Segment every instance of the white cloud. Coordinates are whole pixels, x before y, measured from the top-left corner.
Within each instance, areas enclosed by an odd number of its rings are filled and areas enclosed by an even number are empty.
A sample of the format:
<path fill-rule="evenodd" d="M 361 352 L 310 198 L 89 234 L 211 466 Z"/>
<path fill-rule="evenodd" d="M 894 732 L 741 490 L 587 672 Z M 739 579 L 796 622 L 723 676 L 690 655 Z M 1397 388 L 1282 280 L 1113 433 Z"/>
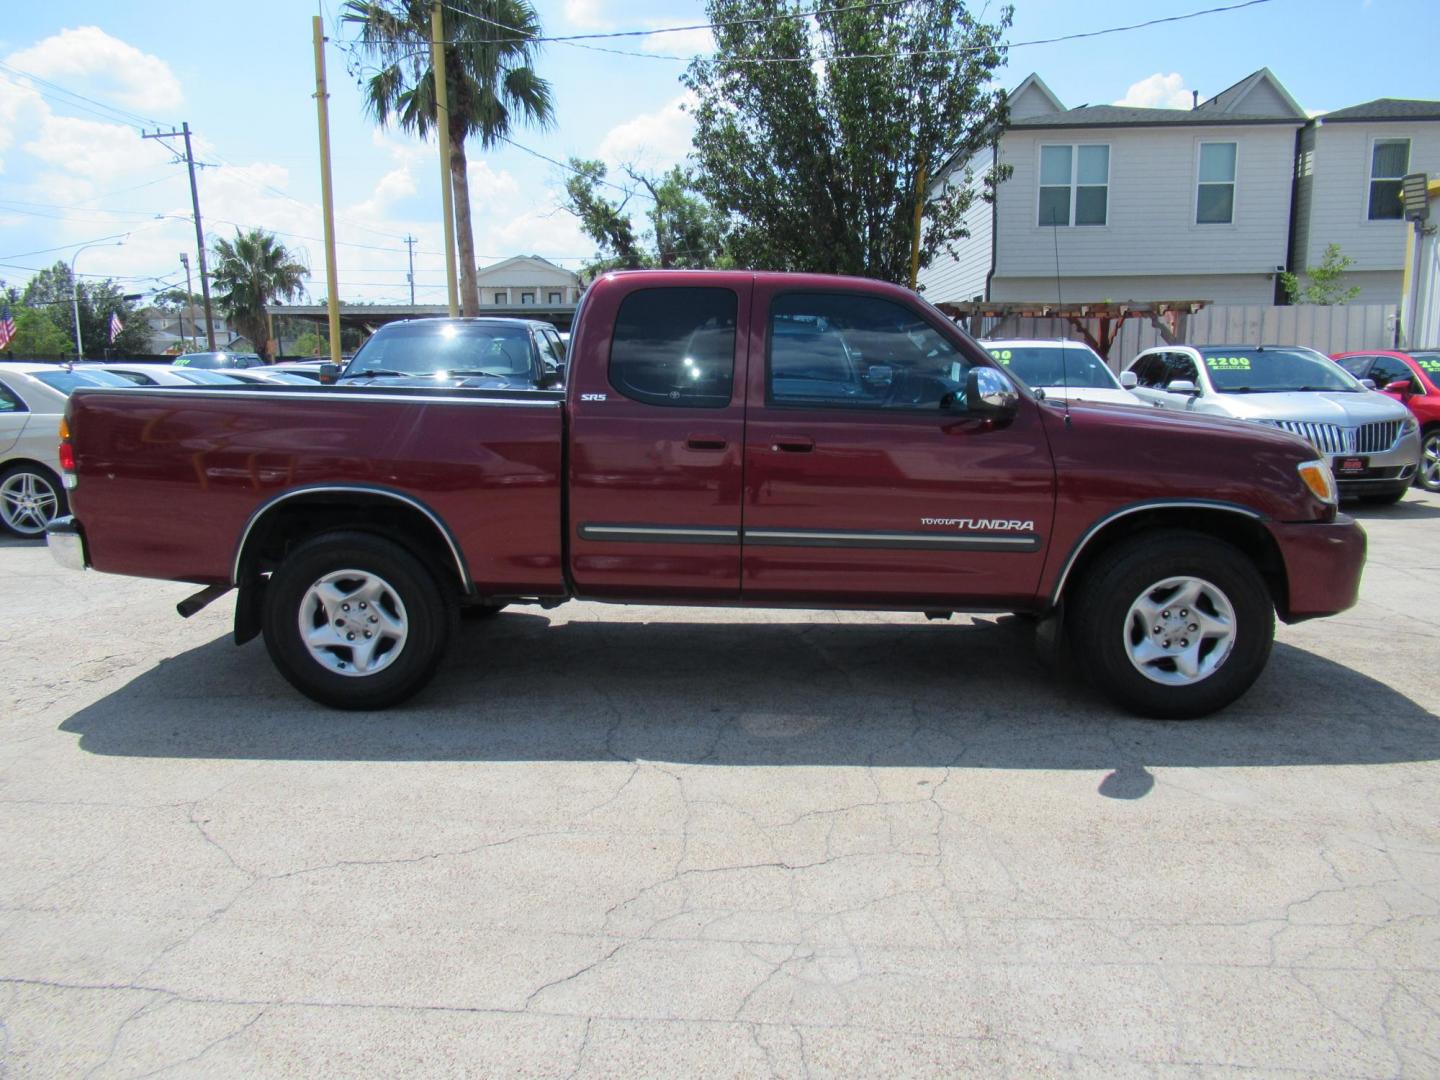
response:
<path fill-rule="evenodd" d="M 566 0 L 564 8 L 566 20 L 575 28 L 591 30 L 608 29 L 612 23 L 601 13 L 605 0 Z"/>
<path fill-rule="evenodd" d="M 1118 106 L 1149 108 L 1190 108 L 1193 102 L 1191 91 L 1184 86 L 1184 79 L 1179 73 L 1163 74 L 1158 72 L 1131 85 L 1123 99 L 1113 103 Z"/>
<path fill-rule="evenodd" d="M 48 112 L 43 100 L 30 84 L 12 79 L 0 72 L 0 153 L 6 151 L 13 142 L 17 131 L 24 127 L 28 128 L 34 126 Z M 0 172 L 4 172 L 4 159 L 0 157 Z"/>
<path fill-rule="evenodd" d="M 651 35 L 641 39 L 641 46 L 645 51 L 672 55 L 690 56 L 713 53 L 716 48 L 712 31 L 708 27 L 670 33 Z M 647 27 L 653 29 L 674 25 L 673 21 L 651 21 Z"/>
<path fill-rule="evenodd" d="M 63 77 L 67 87 L 73 87 L 79 79 L 127 108 L 139 110 L 169 110 L 177 107 L 184 101 L 180 85 L 168 64 L 154 55 L 148 54 L 94 26 L 87 26 L 63 31 L 5 58 L 8 64 L 41 78 Z"/>
<path fill-rule="evenodd" d="M 694 94 L 688 91 L 654 112 L 638 115 L 612 128 L 602 139 L 598 147 L 597 154 L 610 165 L 635 164 L 648 169 L 663 170 L 681 161 L 691 150 L 694 122 L 693 116 L 686 108 L 693 108 L 696 102 Z"/>
<path fill-rule="evenodd" d="M 24 149 L 33 156 L 61 170 L 87 177 L 104 177 L 106 183 L 153 168 L 156 162 L 164 160 L 164 154 L 153 151 L 146 153 L 147 145 L 136 130 L 119 125 L 84 119 L 47 114 L 41 122 L 38 136 L 25 144 Z"/>

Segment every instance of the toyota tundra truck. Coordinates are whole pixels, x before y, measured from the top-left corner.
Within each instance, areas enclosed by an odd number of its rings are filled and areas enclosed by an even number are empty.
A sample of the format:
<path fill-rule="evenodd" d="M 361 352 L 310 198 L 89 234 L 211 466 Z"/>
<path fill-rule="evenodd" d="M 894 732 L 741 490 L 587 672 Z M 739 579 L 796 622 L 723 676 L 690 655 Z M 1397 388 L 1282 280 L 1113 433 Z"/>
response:
<path fill-rule="evenodd" d="M 877 281 L 805 274 L 641 270 L 603 275 L 589 288 L 575 317 L 565 390 L 490 390 L 422 373 L 381 386 L 79 389 L 70 399 L 60 449 L 73 514 L 48 530 L 55 558 L 74 568 L 195 583 L 203 589 L 179 606 L 184 615 L 235 589 L 235 642 L 262 636 L 275 665 L 299 692 L 334 708 L 385 708 L 419 691 L 440 665 L 460 613 L 579 599 L 602 602 L 1024 614 L 1062 632 L 1079 669 L 1120 706 L 1145 716 L 1180 719 L 1213 713 L 1246 692 L 1269 659 L 1276 615 L 1287 623 L 1340 612 L 1355 603 L 1365 555 L 1365 533 L 1337 510 L 1335 481 L 1320 453 L 1295 435 L 1254 425 L 1116 405 L 1048 400 L 1026 389 L 954 323 L 911 291 Z"/>

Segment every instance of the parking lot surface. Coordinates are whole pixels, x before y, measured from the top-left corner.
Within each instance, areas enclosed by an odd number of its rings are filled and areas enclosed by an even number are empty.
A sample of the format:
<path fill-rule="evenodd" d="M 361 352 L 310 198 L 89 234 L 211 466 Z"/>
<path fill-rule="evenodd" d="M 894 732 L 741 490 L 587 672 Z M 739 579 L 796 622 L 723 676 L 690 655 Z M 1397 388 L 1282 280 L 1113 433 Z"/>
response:
<path fill-rule="evenodd" d="M 1019 620 L 983 616 L 929 624 L 919 615 L 569 605 L 548 613 L 522 607 L 465 628 L 440 678 L 410 705 L 377 715 L 333 713 L 298 697 L 273 671 L 261 643 L 232 647 L 227 599 L 186 623 L 172 609 L 190 587 L 61 571 L 40 545 L 0 540 L 0 1074 L 65 1077 L 351 1075 L 697 1076 L 963 1075 L 1436 1077 L 1440 1063 L 1440 498 L 1413 493 L 1397 508 L 1358 510 L 1372 541 L 1360 605 L 1342 617 L 1280 629 L 1270 669 L 1239 704 L 1210 720 L 1157 724 L 1122 716 L 1083 685 L 1046 672 Z"/>

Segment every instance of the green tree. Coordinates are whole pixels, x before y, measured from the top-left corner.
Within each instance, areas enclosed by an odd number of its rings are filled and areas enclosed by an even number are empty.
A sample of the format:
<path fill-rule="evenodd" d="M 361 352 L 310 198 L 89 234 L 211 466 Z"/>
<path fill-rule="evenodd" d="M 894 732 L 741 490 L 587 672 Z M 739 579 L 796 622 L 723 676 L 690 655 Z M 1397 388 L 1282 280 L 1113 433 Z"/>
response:
<path fill-rule="evenodd" d="M 13 306 L 11 312 L 16 324 L 16 332 L 3 353 L 8 359 L 47 358 L 72 353 L 74 346 L 70 335 L 59 329 L 43 311 L 21 306 Z"/>
<path fill-rule="evenodd" d="M 1327 246 L 1321 265 L 1308 267 L 1304 274 L 1307 282 L 1302 286 L 1300 276 L 1289 272 L 1282 272 L 1280 276 L 1282 287 L 1290 304 L 1334 305 L 1343 304 L 1356 298 L 1362 291 L 1360 286 L 1345 287 L 1342 282 L 1345 272 L 1353 263 L 1353 258 L 1343 255 L 1339 243 L 1332 243 Z"/>
<path fill-rule="evenodd" d="M 722 222 L 698 189 L 692 172 L 678 165 L 657 178 L 628 165 L 623 169 L 630 181 L 618 201 L 601 194 L 600 187 L 608 183 L 606 167 L 601 161 L 570 159 L 571 173 L 565 181 L 567 199 L 564 207 L 578 218 L 582 230 L 598 245 L 598 259 L 584 271 L 588 274 L 619 268 L 705 268 L 731 265 L 725 249 Z M 645 230 L 637 230 L 627 209 L 633 198 L 646 196 Z"/>
<path fill-rule="evenodd" d="M 150 348 L 150 330 L 134 303 L 111 278 L 98 281 L 81 281 L 78 291 L 80 328 L 86 358 L 103 358 L 108 355 L 147 353 Z M 64 349 L 35 350 L 49 352 L 75 350 L 74 333 L 75 291 L 70 266 L 62 260 L 38 272 L 29 280 L 20 295 L 21 303 L 44 316 L 65 339 Z M 110 334 L 111 315 L 119 315 L 123 329 L 112 343 Z M 55 341 L 54 335 L 44 334 L 45 341 Z"/>
<path fill-rule="evenodd" d="M 444 53 L 449 110 L 450 174 L 453 189 L 462 309 L 465 315 L 479 315 L 479 295 L 468 183 L 467 138 L 476 137 L 484 149 L 505 140 L 515 120 L 543 129 L 554 123 L 550 84 L 532 68 L 542 30 L 538 16 L 529 0 L 447 0 L 444 10 L 446 43 Z M 430 64 L 431 0 L 347 0 L 342 9 L 342 20 L 359 26 L 358 48 L 381 67 L 361 80 L 369 111 L 381 126 L 394 119 L 401 128 L 424 137 L 436 124 L 435 78 Z"/>
<path fill-rule="evenodd" d="M 860 274 L 899 282 L 908 280 L 917 198 L 924 201 L 920 266 L 964 236 L 963 216 L 973 198 L 967 186 L 957 186 L 944 200 L 923 200 L 920 175 L 934 176 L 951 159 L 963 161 L 990 144 L 1005 117 L 1004 92 L 990 88 L 994 71 L 1006 56 L 1002 40 L 1013 10 L 1003 7 L 992 24 L 973 17 L 962 0 L 892 5 L 837 5 L 828 0 L 801 0 L 789 8 L 774 0 L 708 0 L 708 20 L 717 26 L 715 55 L 694 60 L 682 81 L 697 95 L 695 150 L 700 189 L 728 223 L 731 252 L 740 264 L 766 268 Z M 990 197 L 1000 176 L 988 175 Z"/>
<path fill-rule="evenodd" d="M 268 305 L 276 301 L 290 301 L 304 294 L 308 268 L 291 254 L 272 234 L 257 228 L 246 231 L 238 230 L 233 241 L 222 238 L 216 240 L 213 247 L 215 263 L 210 275 L 216 290 L 216 301 L 230 325 L 251 341 L 259 351 L 268 355 L 269 323 L 267 317 Z"/>

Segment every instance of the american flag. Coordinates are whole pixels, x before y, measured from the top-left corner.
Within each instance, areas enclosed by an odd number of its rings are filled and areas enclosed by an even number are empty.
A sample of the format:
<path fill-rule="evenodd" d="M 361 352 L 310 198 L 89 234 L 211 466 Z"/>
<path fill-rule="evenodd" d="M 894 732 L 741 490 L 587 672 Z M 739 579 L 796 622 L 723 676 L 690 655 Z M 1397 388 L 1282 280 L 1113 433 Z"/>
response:
<path fill-rule="evenodd" d="M 9 307 L 7 305 L 0 314 L 0 350 L 8 347 L 16 332 L 16 324 Z"/>
<path fill-rule="evenodd" d="M 109 322 L 109 340 L 113 343 L 123 330 L 123 324 L 117 312 L 112 312 Z"/>

